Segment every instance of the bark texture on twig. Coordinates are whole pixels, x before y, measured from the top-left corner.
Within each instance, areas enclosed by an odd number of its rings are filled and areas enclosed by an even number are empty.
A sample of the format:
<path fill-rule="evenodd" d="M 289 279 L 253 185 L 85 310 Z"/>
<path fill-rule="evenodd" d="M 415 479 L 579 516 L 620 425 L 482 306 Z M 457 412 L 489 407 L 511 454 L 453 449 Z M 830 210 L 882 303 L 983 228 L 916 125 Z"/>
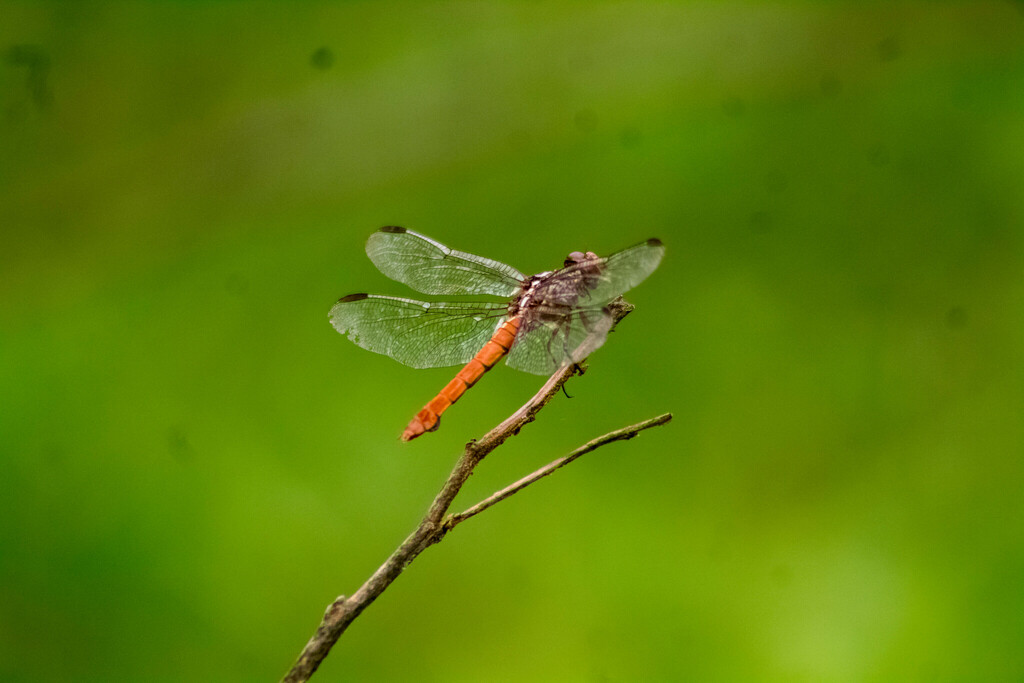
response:
<path fill-rule="evenodd" d="M 569 366 L 551 376 L 537 394 L 513 414 L 479 440 L 468 443 L 458 461 L 417 528 L 352 596 L 339 596 L 327 609 L 321 623 L 293 666 L 283 679 L 283 683 L 297 683 L 310 678 L 350 623 L 384 591 L 419 554 L 431 545 L 440 541 L 454 526 L 479 513 L 581 456 L 613 441 L 630 439 L 643 430 L 667 423 L 672 416 L 667 414 L 611 432 L 588 443 L 500 491 L 461 513 L 445 516 L 456 496 L 479 462 L 488 454 L 534 419 L 537 414 L 573 375 L 583 370 L 577 366 Z M 632 310 L 633 306 L 620 299 L 611 305 L 615 325 Z"/>

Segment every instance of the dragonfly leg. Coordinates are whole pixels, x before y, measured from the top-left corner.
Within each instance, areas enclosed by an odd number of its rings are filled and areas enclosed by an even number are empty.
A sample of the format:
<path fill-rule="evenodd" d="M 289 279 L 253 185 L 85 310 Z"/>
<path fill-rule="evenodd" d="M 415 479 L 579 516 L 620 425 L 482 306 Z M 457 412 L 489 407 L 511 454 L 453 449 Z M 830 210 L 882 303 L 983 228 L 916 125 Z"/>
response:
<path fill-rule="evenodd" d="M 562 341 L 563 347 L 564 357 L 568 359 L 572 359 L 572 349 L 570 349 L 569 345 L 571 329 L 571 318 L 563 326 L 564 332 Z"/>
<path fill-rule="evenodd" d="M 569 321 L 565 320 L 559 325 L 557 324 L 552 326 L 551 334 L 547 341 L 546 349 L 551 365 L 551 371 L 556 370 L 564 364 L 559 362 L 559 358 L 571 358 L 568 347 Z M 553 347 L 564 328 L 565 335 L 562 344 L 563 347 L 561 356 L 555 354 Z"/>

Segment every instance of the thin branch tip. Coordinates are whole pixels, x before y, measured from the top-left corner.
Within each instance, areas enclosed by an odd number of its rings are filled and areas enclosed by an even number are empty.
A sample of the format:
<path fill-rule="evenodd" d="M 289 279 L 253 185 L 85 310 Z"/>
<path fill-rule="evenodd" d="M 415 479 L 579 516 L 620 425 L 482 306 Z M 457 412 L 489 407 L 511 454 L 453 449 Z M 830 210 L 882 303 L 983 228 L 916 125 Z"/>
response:
<path fill-rule="evenodd" d="M 499 502 L 511 496 L 584 455 L 610 443 L 632 439 L 644 430 L 667 423 L 672 418 L 671 414 L 664 414 L 654 418 L 607 433 L 577 448 L 569 454 L 542 467 L 460 513 L 447 516 L 443 523 L 447 532 L 460 523 L 480 513 Z"/>

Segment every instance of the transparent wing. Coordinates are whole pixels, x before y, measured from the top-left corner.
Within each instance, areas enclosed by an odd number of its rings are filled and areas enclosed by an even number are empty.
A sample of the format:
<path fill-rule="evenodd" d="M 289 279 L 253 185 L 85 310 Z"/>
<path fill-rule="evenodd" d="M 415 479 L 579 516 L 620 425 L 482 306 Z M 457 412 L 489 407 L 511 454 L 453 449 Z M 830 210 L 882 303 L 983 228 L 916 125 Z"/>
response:
<path fill-rule="evenodd" d="M 528 317 L 523 321 L 506 361 L 507 366 L 534 374 L 549 375 L 565 365 L 581 361 L 603 344 L 612 325 L 612 317 L 606 308 L 578 308 L 559 320 L 539 320 Z"/>
<path fill-rule="evenodd" d="M 648 277 L 659 265 L 666 249 L 659 239 L 651 239 L 606 257 L 583 261 L 554 272 L 538 285 L 536 298 L 540 301 L 569 306 L 584 305 L 588 307 L 600 307 L 634 287 Z"/>
<path fill-rule="evenodd" d="M 384 227 L 369 237 L 365 251 L 377 268 L 389 278 L 403 283 L 419 292 L 434 295 L 468 295 L 487 294 L 509 298 L 518 291 L 525 276 L 514 268 L 500 262 L 453 250 L 427 237 L 400 227 Z"/>
<path fill-rule="evenodd" d="M 329 315 L 332 325 L 356 344 L 371 351 L 386 355 L 406 365 L 416 368 L 442 367 L 467 363 L 484 345 L 507 315 L 507 304 L 452 302 L 424 302 L 394 297 L 354 293 L 339 300 L 332 308 Z"/>

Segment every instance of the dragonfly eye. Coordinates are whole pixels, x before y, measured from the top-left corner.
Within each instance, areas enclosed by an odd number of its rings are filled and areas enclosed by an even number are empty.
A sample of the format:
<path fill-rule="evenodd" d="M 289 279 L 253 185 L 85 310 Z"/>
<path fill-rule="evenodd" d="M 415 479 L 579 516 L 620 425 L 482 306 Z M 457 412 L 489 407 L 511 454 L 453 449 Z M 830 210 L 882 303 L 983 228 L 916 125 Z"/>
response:
<path fill-rule="evenodd" d="M 569 254 L 566 258 L 564 262 L 564 267 L 568 267 L 587 259 L 587 255 L 582 252 L 578 251 L 574 251 Z"/>
<path fill-rule="evenodd" d="M 599 257 L 594 252 L 585 252 L 575 251 L 568 255 L 564 262 L 564 267 L 569 267 L 581 263 L 598 259 Z"/>

